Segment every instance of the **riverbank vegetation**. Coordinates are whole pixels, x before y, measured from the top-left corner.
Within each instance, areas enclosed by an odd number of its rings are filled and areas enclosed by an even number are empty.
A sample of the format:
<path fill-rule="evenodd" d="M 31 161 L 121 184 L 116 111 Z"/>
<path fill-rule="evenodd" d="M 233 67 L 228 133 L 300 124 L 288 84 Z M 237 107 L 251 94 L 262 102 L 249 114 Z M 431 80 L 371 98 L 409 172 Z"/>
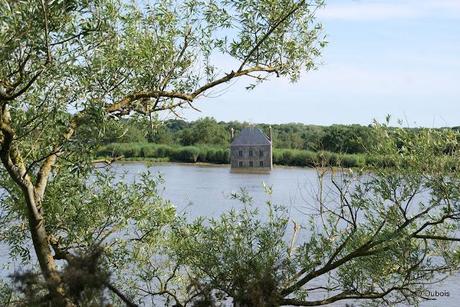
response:
<path fill-rule="evenodd" d="M 189 122 L 177 119 L 173 119 L 160 122 L 156 121 L 152 122 L 139 118 L 131 118 L 121 120 L 108 129 L 103 139 L 103 144 L 116 143 L 149 143 L 180 146 L 211 146 L 223 148 L 228 148 L 231 142 L 231 129 L 236 136 L 242 128 L 247 127 L 249 123 L 235 121 L 229 122 L 218 122 L 212 118 L 206 117 L 195 121 Z M 297 123 L 271 125 L 262 123 L 256 125 L 268 136 L 270 127 L 272 128 L 273 148 L 302 150 L 315 152 L 319 151 L 352 154 L 366 153 L 370 147 L 376 143 L 370 126 L 352 125 L 341 125 L 323 126 L 309 125 Z"/>
<path fill-rule="evenodd" d="M 193 146 L 164 145 L 160 144 L 143 143 L 113 143 L 99 147 L 96 155 L 101 158 L 109 158 L 122 157 L 127 160 L 135 160 L 140 161 L 144 160 L 153 161 L 196 163 L 198 162 L 220 164 L 229 164 L 229 149 L 224 147 L 207 146 L 203 145 Z M 274 149 L 273 154 L 273 163 L 277 165 L 306 167 L 327 166 L 337 167 L 341 166 L 346 167 L 361 167 L 372 164 L 384 165 L 384 156 L 379 159 L 374 157 L 370 158 L 364 154 L 345 154 L 320 151 L 319 152 L 290 149 Z"/>
<path fill-rule="evenodd" d="M 148 121 L 134 118 L 121 120 L 104 135 L 102 143 L 95 154 L 99 158 L 117 158 L 122 157 L 128 160 L 146 160 L 194 163 L 198 162 L 220 164 L 229 164 L 229 147 L 231 140 L 231 128 L 236 134 L 249 123 L 234 122 L 218 122 L 212 118 L 205 118 L 192 122 L 188 122 L 181 120 L 168 120 L 152 126 Z M 269 134 L 269 127 L 272 127 L 273 143 L 273 163 L 276 165 L 306 167 L 336 167 L 359 168 L 366 166 L 378 168 L 383 167 L 392 167 L 391 159 L 381 154 L 375 153 L 370 154 L 369 148 L 377 147 L 377 139 L 373 126 L 349 125 L 319 126 L 299 124 L 283 124 L 275 125 L 261 124 L 256 126 Z M 427 129 L 415 129 L 404 128 L 413 138 Z M 456 131 L 457 128 L 437 129 L 442 132 Z"/>

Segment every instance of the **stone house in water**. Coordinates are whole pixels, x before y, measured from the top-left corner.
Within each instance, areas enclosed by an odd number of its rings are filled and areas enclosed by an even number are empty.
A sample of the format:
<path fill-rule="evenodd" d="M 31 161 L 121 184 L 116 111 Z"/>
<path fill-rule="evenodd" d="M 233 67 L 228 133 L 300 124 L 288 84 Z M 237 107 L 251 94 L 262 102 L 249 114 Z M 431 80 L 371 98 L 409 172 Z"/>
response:
<path fill-rule="evenodd" d="M 238 136 L 233 139 L 233 129 L 232 132 L 232 136 L 233 140 L 230 146 L 230 152 L 231 170 L 237 172 L 241 171 L 242 172 L 252 171 L 259 172 L 269 172 L 272 168 L 272 151 L 271 128 L 270 129 L 270 137 L 268 137 L 259 129 L 255 127 L 248 127 L 243 129 L 242 129 Z"/>

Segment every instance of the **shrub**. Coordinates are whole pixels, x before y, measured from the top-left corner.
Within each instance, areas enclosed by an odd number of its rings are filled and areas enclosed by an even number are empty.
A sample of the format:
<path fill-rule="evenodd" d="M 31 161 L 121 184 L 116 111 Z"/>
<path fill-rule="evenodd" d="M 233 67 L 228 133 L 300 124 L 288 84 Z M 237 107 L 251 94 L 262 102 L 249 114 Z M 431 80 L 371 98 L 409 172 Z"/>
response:
<path fill-rule="evenodd" d="M 392 158 L 387 156 L 377 155 L 367 155 L 365 159 L 365 161 L 366 165 L 377 168 L 386 168 L 393 167 L 396 165 L 395 164 Z"/>
<path fill-rule="evenodd" d="M 146 144 L 144 145 L 143 145 L 141 150 L 142 156 L 142 157 L 151 158 L 156 158 L 158 157 L 157 152 L 157 147 L 151 144 Z"/>
<path fill-rule="evenodd" d="M 171 161 L 192 163 L 199 162 L 205 162 L 219 164 L 229 163 L 230 159 L 230 150 L 227 148 L 221 148 L 209 146 L 192 146 L 180 147 L 172 145 L 145 143 L 113 143 L 101 147 L 97 152 L 97 156 L 123 156 L 130 159 L 137 158 L 159 159 L 158 161 L 172 160 Z M 367 156 L 355 154 L 341 154 L 324 151 L 316 152 L 304 150 L 284 149 L 275 148 L 273 151 L 273 164 L 304 167 L 327 166 L 362 167 L 366 165 L 370 165 L 376 167 L 392 167 L 391 159 L 380 156 Z"/>
<path fill-rule="evenodd" d="M 199 162 L 207 162 L 209 161 L 208 156 L 208 154 L 211 149 L 207 147 L 200 147 L 199 150 L 199 152 L 197 160 Z"/>
<path fill-rule="evenodd" d="M 141 156 L 141 153 L 142 145 L 135 143 L 128 143 L 124 149 L 122 151 L 122 155 L 129 158 L 130 157 L 137 157 Z"/>
<path fill-rule="evenodd" d="M 206 157 L 206 162 L 214 163 L 217 159 L 217 150 L 213 148 L 211 148 L 207 150 Z"/>
<path fill-rule="evenodd" d="M 347 168 L 356 167 L 358 166 L 358 159 L 356 156 L 348 155 L 344 155 L 340 157 L 340 166 L 347 167 Z"/>
<path fill-rule="evenodd" d="M 200 152 L 198 148 L 193 146 L 186 146 L 174 151 L 173 156 L 172 158 L 176 161 L 183 162 L 190 162 L 194 163 L 198 161 L 197 160 L 199 153 Z"/>
<path fill-rule="evenodd" d="M 318 164 L 321 166 L 339 166 L 339 159 L 338 154 L 330 152 L 325 151 L 321 151 L 317 153 L 318 160 Z"/>
<path fill-rule="evenodd" d="M 284 150 L 282 154 L 282 164 L 287 165 L 292 165 L 293 155 L 292 151 L 290 150 Z"/>
<path fill-rule="evenodd" d="M 170 146 L 164 145 L 156 145 L 156 157 L 162 158 L 167 157 L 171 157 L 173 152 L 174 152 L 174 148 Z"/>
<path fill-rule="evenodd" d="M 289 165 L 306 167 L 304 166 L 312 167 L 316 165 L 317 163 L 317 157 L 315 153 L 310 151 L 295 151 L 292 157 Z"/>
<path fill-rule="evenodd" d="M 229 159 L 230 153 L 229 155 L 229 150 L 219 149 L 217 151 L 216 149 L 215 159 L 215 163 L 223 164 L 225 163 L 229 163 Z"/>

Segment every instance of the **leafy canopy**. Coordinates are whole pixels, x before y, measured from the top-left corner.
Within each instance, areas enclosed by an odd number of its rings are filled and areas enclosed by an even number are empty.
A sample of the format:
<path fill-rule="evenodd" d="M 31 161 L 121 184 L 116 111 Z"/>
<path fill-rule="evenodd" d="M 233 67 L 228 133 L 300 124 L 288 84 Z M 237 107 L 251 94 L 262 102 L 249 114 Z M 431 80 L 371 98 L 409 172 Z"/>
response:
<path fill-rule="evenodd" d="M 108 173 L 97 171 L 92 163 L 94 150 L 103 141 L 106 129 L 113 129 L 121 117 L 139 114 L 153 122 L 161 111 L 176 113 L 185 107 L 194 107 L 193 102 L 221 85 L 240 77 L 249 77 L 256 84 L 266 80 L 270 74 L 297 80 L 301 72 L 313 69 L 324 44 L 320 25 L 315 22 L 314 13 L 323 1 L 288 0 L 238 1 L 159 1 L 143 2 L 108 0 L 82 1 L 44 0 L 38 1 L 1 1 L 0 6 L 0 156 L 2 164 L 0 171 L 1 199 L 2 241 L 10 244 L 12 257 L 21 256 L 23 261 L 34 265 L 28 251 L 33 247 L 43 283 L 41 288 L 18 287 L 24 293 L 25 305 L 46 301 L 52 305 L 71 306 L 91 300 L 91 290 L 68 283 L 67 271 L 60 271 L 59 261 L 64 261 L 72 272 L 95 271 L 90 267 L 81 266 L 84 253 L 95 250 L 94 245 L 103 245 L 107 251 L 101 264 L 118 269 L 114 276 L 129 268 L 120 266 L 130 257 L 142 254 L 134 243 L 140 241 L 154 242 L 147 249 L 151 249 L 165 236 L 161 233 L 174 216 L 174 208 L 160 200 L 155 192 L 156 184 L 146 179 L 133 185 L 120 183 Z M 122 301 L 132 305 L 126 297 L 104 278 L 96 278 Z M 115 236 L 128 230 L 137 237 L 121 241 Z M 235 66 L 227 70 L 217 64 L 220 56 Z M 30 280 L 20 276 L 19 280 Z"/>

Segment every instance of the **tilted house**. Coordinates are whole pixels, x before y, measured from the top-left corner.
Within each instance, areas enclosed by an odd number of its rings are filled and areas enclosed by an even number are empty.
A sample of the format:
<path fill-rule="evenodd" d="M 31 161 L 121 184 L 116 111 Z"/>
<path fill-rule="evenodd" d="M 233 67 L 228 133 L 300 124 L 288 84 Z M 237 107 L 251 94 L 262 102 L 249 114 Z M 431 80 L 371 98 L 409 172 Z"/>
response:
<path fill-rule="evenodd" d="M 255 127 L 247 127 L 242 130 L 239 135 L 234 138 L 230 146 L 231 171 L 254 171 L 269 172 L 272 168 L 272 144 L 271 137 L 267 137 L 261 130 Z M 271 128 L 270 130 L 270 136 L 271 134 Z"/>

